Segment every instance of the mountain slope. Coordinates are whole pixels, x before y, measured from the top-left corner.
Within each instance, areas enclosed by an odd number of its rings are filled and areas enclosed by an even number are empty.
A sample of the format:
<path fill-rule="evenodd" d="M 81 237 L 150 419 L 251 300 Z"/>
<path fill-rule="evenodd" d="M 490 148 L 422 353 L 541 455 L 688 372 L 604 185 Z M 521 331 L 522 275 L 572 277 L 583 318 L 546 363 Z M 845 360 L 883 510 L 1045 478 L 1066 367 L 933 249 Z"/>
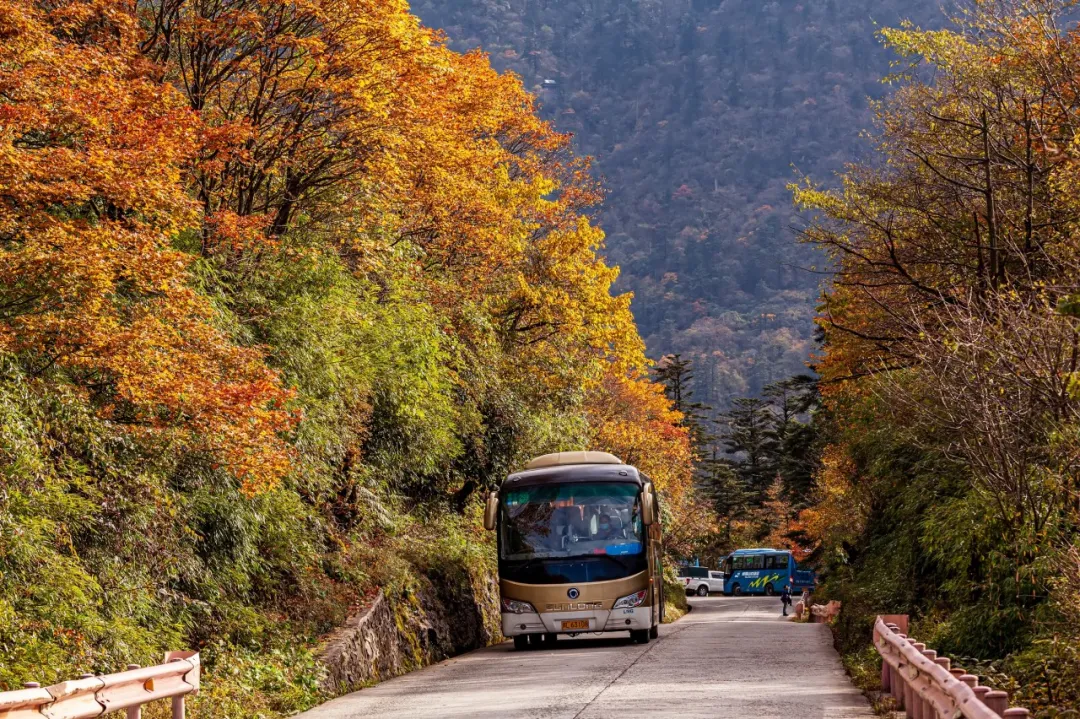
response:
<path fill-rule="evenodd" d="M 881 96 L 890 58 L 875 37 L 876 25 L 896 24 L 902 17 L 936 24 L 942 16 L 937 3 L 859 0 L 814 2 L 741 0 L 641 1 L 613 0 L 421 0 L 412 8 L 429 25 L 446 30 L 456 49 L 483 48 L 498 68 L 515 71 L 542 100 L 545 116 L 575 135 L 579 151 L 595 156 L 610 195 L 600 218 L 608 235 L 607 254 L 624 271 L 618 289 L 635 292 L 634 313 L 653 357 L 678 351 L 695 360 L 699 401 L 725 406 L 731 396 L 758 392 L 764 383 L 801 371 L 812 347 L 812 317 L 821 275 L 805 270 L 822 260 L 795 243 L 796 218 L 786 186 L 800 172 L 827 179 L 862 150 L 859 131 L 869 123 L 867 98 Z"/>

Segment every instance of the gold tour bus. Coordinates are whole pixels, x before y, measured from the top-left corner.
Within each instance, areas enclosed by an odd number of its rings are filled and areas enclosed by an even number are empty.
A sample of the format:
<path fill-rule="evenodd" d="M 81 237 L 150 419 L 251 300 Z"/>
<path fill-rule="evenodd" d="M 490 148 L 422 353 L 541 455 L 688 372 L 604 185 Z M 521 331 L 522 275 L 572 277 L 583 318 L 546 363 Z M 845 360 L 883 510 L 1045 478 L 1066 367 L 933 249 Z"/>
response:
<path fill-rule="evenodd" d="M 664 611 L 660 544 L 659 503 L 651 481 L 639 471 L 610 454 L 599 452 L 565 452 L 533 458 L 524 470 L 510 475 L 488 498 L 484 516 L 485 528 L 497 531 L 498 560 L 503 634 L 513 638 L 516 650 L 555 643 L 557 635 L 629 631 L 632 642 L 647 643 L 656 636 Z"/>

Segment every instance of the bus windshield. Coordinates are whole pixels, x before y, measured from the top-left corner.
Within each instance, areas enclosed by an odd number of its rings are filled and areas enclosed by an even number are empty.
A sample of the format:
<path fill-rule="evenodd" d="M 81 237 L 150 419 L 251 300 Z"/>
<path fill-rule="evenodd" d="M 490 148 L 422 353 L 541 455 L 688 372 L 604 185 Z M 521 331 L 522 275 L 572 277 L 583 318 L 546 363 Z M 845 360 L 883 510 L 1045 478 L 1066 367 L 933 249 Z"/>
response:
<path fill-rule="evenodd" d="M 571 557 L 635 555 L 643 553 L 643 530 L 640 512 L 639 485 L 630 483 L 568 483 L 530 486 L 509 490 L 504 494 L 499 540 L 500 560 L 526 560 Z"/>

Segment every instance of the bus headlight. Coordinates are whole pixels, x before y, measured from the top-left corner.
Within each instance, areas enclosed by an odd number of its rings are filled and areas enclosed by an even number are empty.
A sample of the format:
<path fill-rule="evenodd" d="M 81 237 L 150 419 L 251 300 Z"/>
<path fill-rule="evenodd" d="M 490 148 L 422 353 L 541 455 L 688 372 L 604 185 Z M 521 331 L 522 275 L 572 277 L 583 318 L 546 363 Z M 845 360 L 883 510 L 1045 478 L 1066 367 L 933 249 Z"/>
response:
<path fill-rule="evenodd" d="M 531 603 L 527 602 L 509 599 L 501 599 L 502 609 L 504 613 L 522 614 L 525 613 L 536 613 L 536 610 Z"/>
<path fill-rule="evenodd" d="M 613 609 L 626 608 L 632 608 L 640 606 L 645 600 L 648 594 L 648 590 L 642 590 L 635 593 L 618 599 L 613 606 Z"/>

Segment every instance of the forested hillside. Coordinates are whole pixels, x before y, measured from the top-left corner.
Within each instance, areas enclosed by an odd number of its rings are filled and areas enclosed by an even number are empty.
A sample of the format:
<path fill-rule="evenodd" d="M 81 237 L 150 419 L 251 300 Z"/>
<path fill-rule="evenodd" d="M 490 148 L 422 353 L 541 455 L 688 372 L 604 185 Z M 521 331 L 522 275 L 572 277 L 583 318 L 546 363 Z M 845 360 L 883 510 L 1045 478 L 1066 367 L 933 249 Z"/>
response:
<path fill-rule="evenodd" d="M 0 0 L 0 690 L 158 661 L 164 649 L 201 649 L 211 671 L 191 717 L 268 717 L 288 714 L 321 698 L 314 642 L 380 589 L 389 598 L 403 632 L 420 605 L 440 596 L 459 607 L 490 581 L 490 539 L 478 527 L 479 494 L 539 452 L 588 448 L 611 451 L 647 470 L 662 493 L 674 552 L 693 512 L 688 436 L 660 387 L 652 383 L 626 298 L 610 292 L 617 273 L 597 256 L 604 238 L 590 218 L 600 195 L 568 139 L 536 116 L 532 99 L 515 78 L 497 74 L 482 55 L 455 53 L 421 25 L 401 0 L 305 0 L 299 3 L 87 0 Z M 458 643 L 425 633 L 412 648 L 411 663 L 443 656 Z M 437 641 L 443 655 L 419 646 Z"/>
<path fill-rule="evenodd" d="M 822 276 L 798 269 L 822 264 L 821 256 L 793 242 L 798 221 L 786 187 L 798 171 L 826 181 L 865 150 L 858 133 L 869 124 L 868 97 L 881 97 L 891 55 L 874 36 L 878 25 L 894 25 L 902 18 L 937 25 L 943 20 L 939 1 L 749 0 L 567 0 L 561 3 L 538 0 L 418 0 L 413 8 L 428 25 L 446 30 L 454 48 L 487 50 L 495 67 L 513 69 L 539 97 L 545 114 L 560 130 L 574 133 L 577 149 L 596 158 L 596 172 L 604 177 L 609 194 L 598 220 L 609 236 L 606 255 L 623 270 L 617 287 L 635 292 L 633 310 L 651 357 L 677 352 L 695 363 L 699 402 L 726 408 L 732 396 L 759 393 L 766 384 L 800 372 L 812 349 L 812 318 Z"/>

